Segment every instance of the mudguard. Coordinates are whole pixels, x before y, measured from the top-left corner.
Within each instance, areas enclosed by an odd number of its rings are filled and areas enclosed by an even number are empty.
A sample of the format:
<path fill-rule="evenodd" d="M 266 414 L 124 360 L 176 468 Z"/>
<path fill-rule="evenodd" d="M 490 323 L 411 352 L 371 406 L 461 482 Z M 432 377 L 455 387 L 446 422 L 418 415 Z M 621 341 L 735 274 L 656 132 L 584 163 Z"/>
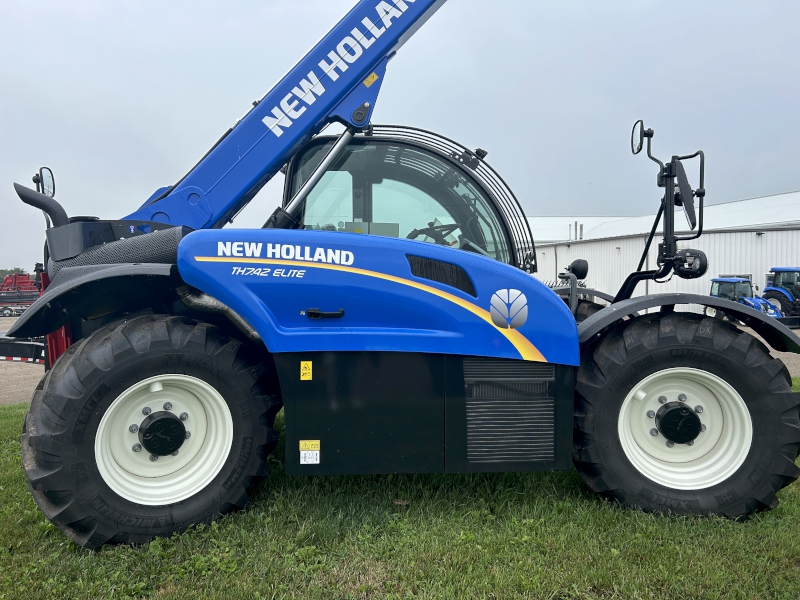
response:
<path fill-rule="evenodd" d="M 792 294 L 785 289 L 784 288 L 768 286 L 763 290 L 762 295 L 768 292 L 771 292 L 783 294 L 790 302 L 794 302 L 795 299 Z"/>
<path fill-rule="evenodd" d="M 476 254 L 418 241 L 338 232 L 286 230 L 223 230 L 194 231 L 182 240 L 178 249 L 178 269 L 184 281 L 228 305 L 257 330 L 270 352 L 379 351 L 467 355 L 541 361 L 577 366 L 580 358 L 576 322 L 562 300 L 540 282 L 516 268 Z"/>
<path fill-rule="evenodd" d="M 626 300 L 611 305 L 589 317 L 578 326 L 580 343 L 585 344 L 607 327 L 627 316 L 653 307 L 668 307 L 672 308 L 676 305 L 694 304 L 722 309 L 727 314 L 732 315 L 753 329 L 776 351 L 800 353 L 800 338 L 783 324 L 762 312 L 741 304 L 715 297 L 680 293 L 647 295 Z"/>
<path fill-rule="evenodd" d="M 42 296 L 28 308 L 7 333 L 8 337 L 34 337 L 46 335 L 63 326 L 73 318 L 90 319 L 136 307 L 151 306 L 150 302 L 167 289 L 173 289 L 179 284 L 176 265 L 147 263 L 124 263 L 118 264 L 69 267 L 62 269 Z"/>

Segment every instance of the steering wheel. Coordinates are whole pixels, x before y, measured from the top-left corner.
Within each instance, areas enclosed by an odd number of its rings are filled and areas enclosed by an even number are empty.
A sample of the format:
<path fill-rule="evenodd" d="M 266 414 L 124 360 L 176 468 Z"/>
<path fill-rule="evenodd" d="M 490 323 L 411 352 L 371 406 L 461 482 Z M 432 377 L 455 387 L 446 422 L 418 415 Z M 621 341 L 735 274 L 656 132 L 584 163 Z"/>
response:
<path fill-rule="evenodd" d="M 451 245 L 445 238 L 455 230 L 461 228 L 459 223 L 434 225 L 432 221 L 428 227 L 420 229 L 413 229 L 406 237 L 413 240 L 422 235 L 433 238 L 435 243 L 442 245 L 449 246 Z"/>

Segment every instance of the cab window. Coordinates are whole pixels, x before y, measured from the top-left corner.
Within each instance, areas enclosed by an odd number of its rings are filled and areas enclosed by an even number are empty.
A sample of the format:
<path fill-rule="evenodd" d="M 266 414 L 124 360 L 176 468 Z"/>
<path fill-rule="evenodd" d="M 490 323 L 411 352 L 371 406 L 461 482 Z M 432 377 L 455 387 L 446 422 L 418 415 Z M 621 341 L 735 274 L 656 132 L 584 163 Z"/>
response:
<path fill-rule="evenodd" d="M 721 298 L 730 300 L 734 300 L 734 283 L 726 282 L 719 283 L 718 293 L 717 295 Z"/>
<path fill-rule="evenodd" d="M 391 141 L 366 139 L 351 143 L 307 197 L 301 216 L 304 229 L 339 231 L 412 239 L 454 247 L 482 254 L 506 263 L 512 260 L 509 243 L 502 222 L 491 201 L 466 171 L 425 150 Z M 287 187 L 287 200 L 297 192 L 326 154 L 333 142 L 313 144 L 297 159 Z"/>

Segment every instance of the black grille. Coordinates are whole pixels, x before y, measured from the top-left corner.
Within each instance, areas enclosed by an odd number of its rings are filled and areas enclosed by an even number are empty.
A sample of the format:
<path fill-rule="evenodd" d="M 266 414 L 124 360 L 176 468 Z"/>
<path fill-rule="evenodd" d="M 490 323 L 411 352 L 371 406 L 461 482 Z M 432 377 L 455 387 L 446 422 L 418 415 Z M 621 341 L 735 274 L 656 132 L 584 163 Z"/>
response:
<path fill-rule="evenodd" d="M 552 461 L 555 457 L 555 403 L 554 399 L 555 369 L 553 365 L 501 359 L 464 358 L 464 376 L 466 392 L 467 439 L 467 459 L 472 463 L 538 462 Z"/>
<path fill-rule="evenodd" d="M 477 296 L 474 286 L 470 278 L 464 269 L 457 265 L 437 260 L 410 255 L 406 255 L 414 276 L 434 281 L 454 287 L 476 298 Z"/>
<path fill-rule="evenodd" d="M 61 261 L 54 262 L 51 271 L 52 278 L 63 268 L 68 267 L 85 266 L 107 264 L 142 263 L 177 264 L 177 248 L 182 238 L 192 230 L 182 226 L 158 231 L 92 247 L 72 258 Z"/>

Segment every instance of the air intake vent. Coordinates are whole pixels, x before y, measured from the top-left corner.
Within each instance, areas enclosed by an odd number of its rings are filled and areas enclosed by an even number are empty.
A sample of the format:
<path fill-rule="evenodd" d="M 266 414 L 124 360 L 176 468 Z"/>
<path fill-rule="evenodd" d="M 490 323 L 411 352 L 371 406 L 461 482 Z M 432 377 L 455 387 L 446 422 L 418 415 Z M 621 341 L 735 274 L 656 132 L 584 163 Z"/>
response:
<path fill-rule="evenodd" d="M 469 276 L 463 268 L 454 264 L 422 257 L 407 255 L 412 274 L 417 277 L 435 281 L 458 289 L 476 298 L 477 296 L 474 286 Z"/>
<path fill-rule="evenodd" d="M 555 366 L 546 364 L 502 359 L 464 358 L 464 374 L 466 393 L 467 433 L 467 459 L 472 463 L 538 462 L 552 461 L 555 457 L 555 403 L 554 398 Z"/>

